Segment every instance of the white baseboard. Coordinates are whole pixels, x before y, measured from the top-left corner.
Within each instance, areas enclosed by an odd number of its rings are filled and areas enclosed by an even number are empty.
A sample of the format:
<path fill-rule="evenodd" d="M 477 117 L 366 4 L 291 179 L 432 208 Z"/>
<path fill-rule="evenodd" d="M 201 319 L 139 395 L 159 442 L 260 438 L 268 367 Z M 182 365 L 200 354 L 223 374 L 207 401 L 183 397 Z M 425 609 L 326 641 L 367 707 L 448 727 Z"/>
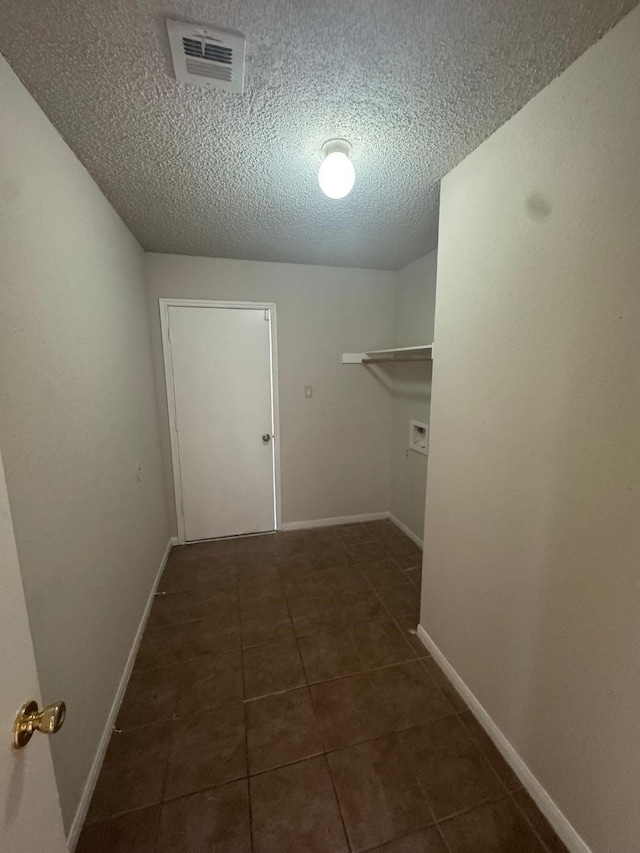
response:
<path fill-rule="evenodd" d="M 591 849 L 576 831 L 526 764 L 496 724 L 482 705 L 448 661 L 441 651 L 422 626 L 418 625 L 416 634 L 465 701 L 472 712 L 515 773 L 565 845 L 571 853 L 592 853 Z"/>
<path fill-rule="evenodd" d="M 74 851 L 81 832 L 109 742 L 129 680 L 144 631 L 151 609 L 155 593 L 166 564 L 172 546 L 178 542 L 177 537 L 172 537 L 169 541 L 161 561 L 143 614 L 141 619 L 121 678 L 98 745 L 90 771 L 67 838 L 67 842 L 70 853 Z"/>
<path fill-rule="evenodd" d="M 283 522 L 280 529 L 284 531 L 315 528 L 331 526 L 354 523 L 358 523 L 381 520 L 389 518 L 389 512 L 374 513 L 312 520 L 306 521 Z"/>
<path fill-rule="evenodd" d="M 392 513 L 389 513 L 389 517 L 390 521 L 394 524 L 421 549 L 423 549 L 423 541 Z"/>

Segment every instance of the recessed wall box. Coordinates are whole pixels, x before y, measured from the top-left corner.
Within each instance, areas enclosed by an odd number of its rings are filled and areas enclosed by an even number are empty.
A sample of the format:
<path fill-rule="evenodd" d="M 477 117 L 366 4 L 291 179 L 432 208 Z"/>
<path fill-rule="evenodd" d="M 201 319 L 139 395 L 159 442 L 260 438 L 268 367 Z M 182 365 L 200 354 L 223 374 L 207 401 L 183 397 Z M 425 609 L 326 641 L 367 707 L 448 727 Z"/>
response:
<path fill-rule="evenodd" d="M 428 455 L 428 447 L 429 429 L 427 424 L 411 419 L 410 424 L 409 449 L 424 455 Z"/>

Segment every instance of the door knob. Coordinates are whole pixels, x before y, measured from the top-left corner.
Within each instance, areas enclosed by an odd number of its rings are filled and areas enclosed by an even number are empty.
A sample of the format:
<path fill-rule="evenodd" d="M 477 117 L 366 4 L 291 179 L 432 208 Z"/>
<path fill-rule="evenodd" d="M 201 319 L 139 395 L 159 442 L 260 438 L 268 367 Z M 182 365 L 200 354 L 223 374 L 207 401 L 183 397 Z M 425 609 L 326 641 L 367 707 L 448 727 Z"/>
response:
<path fill-rule="evenodd" d="M 46 707 L 39 711 L 37 702 L 33 700 L 22 706 L 15 719 L 13 729 L 13 746 L 17 749 L 24 747 L 29 741 L 36 730 L 44 734 L 54 734 L 60 729 L 64 722 L 66 715 L 66 704 L 61 701 Z"/>
<path fill-rule="evenodd" d="M 267 433 L 266 433 L 262 435 L 262 439 L 264 443 L 268 443 L 270 440 L 271 439 L 271 435 Z"/>

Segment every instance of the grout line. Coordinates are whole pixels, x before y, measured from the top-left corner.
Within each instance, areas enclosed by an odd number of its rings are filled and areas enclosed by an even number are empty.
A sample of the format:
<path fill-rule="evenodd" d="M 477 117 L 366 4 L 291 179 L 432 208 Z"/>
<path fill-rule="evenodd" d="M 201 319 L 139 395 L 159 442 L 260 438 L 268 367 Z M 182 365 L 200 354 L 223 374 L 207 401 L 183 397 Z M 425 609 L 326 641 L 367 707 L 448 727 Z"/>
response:
<path fill-rule="evenodd" d="M 494 797 L 488 797 L 473 805 L 455 812 L 442 818 L 436 820 L 435 823 L 439 828 L 443 824 L 457 819 L 462 816 L 488 805 L 505 801 L 511 799 L 511 795 L 503 793 Z"/>
<path fill-rule="evenodd" d="M 440 825 L 440 822 L 436 822 L 435 828 L 441 839 L 443 845 L 445 849 L 449 853 L 453 853 L 449 844 L 448 843 L 443 831 Z"/>
<path fill-rule="evenodd" d="M 242 694 L 242 707 L 244 730 L 246 781 L 249 833 L 249 844 L 251 853 L 253 853 L 254 848 L 253 827 L 253 820 L 251 800 L 251 792 L 249 774 L 249 755 L 248 732 L 246 701 L 245 672 L 243 637 L 243 628 L 242 611 L 240 601 L 240 574 L 237 565 L 237 554 L 236 556 L 236 609 L 239 629 L 240 655 L 240 671 Z"/>
<path fill-rule="evenodd" d="M 338 810 L 344 834 L 345 840 L 350 849 L 353 850 L 353 846 L 349 838 L 346 822 L 342 806 L 328 758 L 328 752 L 323 755 L 325 765 L 328 773 Z"/>
<path fill-rule="evenodd" d="M 545 852 L 546 853 L 552 853 L 549 847 L 542 838 L 528 815 L 515 799 L 514 794 L 515 792 L 510 792 L 509 795 L 513 805 L 529 827 Z M 559 837 L 544 815 L 542 816 L 550 830 L 560 844 L 564 845 Z M 526 789 L 522 788 L 528 796 L 530 797 Z"/>

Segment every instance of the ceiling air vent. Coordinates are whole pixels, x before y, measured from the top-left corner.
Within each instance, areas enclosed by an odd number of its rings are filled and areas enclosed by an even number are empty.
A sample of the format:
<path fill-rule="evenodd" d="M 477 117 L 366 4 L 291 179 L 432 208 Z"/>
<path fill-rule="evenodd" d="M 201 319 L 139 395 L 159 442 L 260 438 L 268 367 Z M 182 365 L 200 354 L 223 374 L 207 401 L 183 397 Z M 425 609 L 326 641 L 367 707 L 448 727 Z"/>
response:
<path fill-rule="evenodd" d="M 242 93 L 244 78 L 245 37 L 238 32 L 180 22 L 167 19 L 167 27 L 176 80 L 206 87 L 213 87 L 229 91 Z"/>

